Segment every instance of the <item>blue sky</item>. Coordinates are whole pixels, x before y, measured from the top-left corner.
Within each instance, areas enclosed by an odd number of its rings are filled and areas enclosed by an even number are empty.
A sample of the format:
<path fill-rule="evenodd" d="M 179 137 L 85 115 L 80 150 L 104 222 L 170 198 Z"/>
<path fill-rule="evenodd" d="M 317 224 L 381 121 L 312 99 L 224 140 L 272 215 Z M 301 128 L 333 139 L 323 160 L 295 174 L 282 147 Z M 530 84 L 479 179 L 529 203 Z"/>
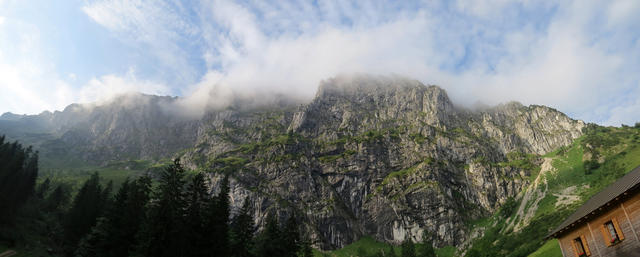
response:
<path fill-rule="evenodd" d="M 44 110 L 60 110 L 70 103 L 102 101 L 114 95 L 129 91 L 182 96 L 191 108 L 200 110 L 208 106 L 225 106 L 233 94 L 265 95 L 282 93 L 306 99 L 312 98 L 320 81 L 340 73 L 363 72 L 378 74 L 400 74 L 444 87 L 456 103 L 469 106 L 479 103 L 492 105 L 513 100 L 528 104 L 542 104 L 554 107 L 576 118 L 607 125 L 632 124 L 640 120 L 640 14 L 640 0 L 604 1 L 507 1 L 503 0 L 449 1 L 208 1 L 71 0 L 65 1 L 39 1 L 0 0 L 0 112 L 38 113 Z"/>

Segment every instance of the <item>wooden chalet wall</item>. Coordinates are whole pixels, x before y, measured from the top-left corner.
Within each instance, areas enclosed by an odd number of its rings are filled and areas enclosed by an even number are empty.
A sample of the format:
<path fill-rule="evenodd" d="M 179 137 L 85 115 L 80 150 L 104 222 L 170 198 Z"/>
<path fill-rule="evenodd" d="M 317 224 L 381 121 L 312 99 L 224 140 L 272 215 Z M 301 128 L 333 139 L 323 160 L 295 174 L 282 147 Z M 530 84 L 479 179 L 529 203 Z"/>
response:
<path fill-rule="evenodd" d="M 582 236 L 587 241 L 586 244 L 589 250 L 587 252 L 588 256 L 601 257 L 640 257 L 640 240 L 638 232 L 640 232 L 640 193 L 635 193 L 635 195 L 621 202 L 613 203 L 608 206 L 610 210 L 593 217 L 588 217 L 588 222 L 583 222 L 558 238 L 561 249 L 564 257 L 578 257 L 572 244 L 574 239 Z M 616 220 L 624 238 L 621 242 L 613 245 L 607 244 L 601 228 L 606 222 L 613 219 Z"/>

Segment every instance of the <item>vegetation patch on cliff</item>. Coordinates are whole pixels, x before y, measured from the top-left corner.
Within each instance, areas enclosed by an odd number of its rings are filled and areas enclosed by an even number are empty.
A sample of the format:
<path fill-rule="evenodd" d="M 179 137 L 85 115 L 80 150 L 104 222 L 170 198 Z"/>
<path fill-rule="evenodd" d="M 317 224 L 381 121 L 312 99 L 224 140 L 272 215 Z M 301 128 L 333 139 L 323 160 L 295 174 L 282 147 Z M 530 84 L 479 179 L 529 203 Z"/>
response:
<path fill-rule="evenodd" d="M 484 232 L 483 236 L 475 240 L 465 256 L 562 256 L 556 241 L 543 242 L 542 238 L 589 198 L 640 164 L 640 129 L 628 127 L 619 128 L 590 125 L 585 130 L 585 134 L 567 147 L 562 147 L 544 156 L 553 160 L 552 164 L 555 171 L 545 174 L 544 183 L 547 188 L 546 195 L 536 206 L 530 206 L 526 208 L 537 208 L 535 214 L 526 226 L 516 232 L 507 228 L 505 220 L 517 218 L 513 214 L 504 218 L 504 212 L 499 211 L 491 217 L 492 222 L 483 224 Z M 533 156 L 517 154 L 508 157 L 510 163 L 515 160 L 511 165 L 522 167 L 538 169 L 532 161 Z M 576 187 L 571 192 L 578 196 L 579 201 L 571 201 L 559 206 L 555 194 L 559 194 L 569 187 Z M 590 160 L 596 156 L 600 165 L 590 170 L 585 170 L 585 162 Z M 507 207 L 505 204 L 501 210 Z"/>

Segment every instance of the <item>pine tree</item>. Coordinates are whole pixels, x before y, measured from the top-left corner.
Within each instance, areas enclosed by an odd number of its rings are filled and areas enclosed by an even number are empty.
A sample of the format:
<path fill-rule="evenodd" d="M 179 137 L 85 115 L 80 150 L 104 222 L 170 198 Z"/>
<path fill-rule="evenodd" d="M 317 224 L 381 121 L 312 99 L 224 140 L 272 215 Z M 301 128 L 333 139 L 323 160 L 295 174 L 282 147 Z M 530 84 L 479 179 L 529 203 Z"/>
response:
<path fill-rule="evenodd" d="M 45 197 L 50 188 L 51 184 L 51 182 L 49 178 L 46 178 L 42 183 L 38 185 L 36 190 L 35 195 L 37 198 L 42 200 L 46 198 Z"/>
<path fill-rule="evenodd" d="M 269 214 L 267 217 L 265 226 L 263 230 L 260 234 L 257 240 L 256 251 L 258 257 L 283 256 L 285 255 L 285 251 L 283 251 L 283 247 L 282 231 L 280 230 L 278 221 L 274 214 Z"/>
<path fill-rule="evenodd" d="M 105 193 L 100 184 L 100 179 L 98 173 L 93 173 L 89 180 L 86 181 L 78 192 L 69 211 L 66 215 L 64 225 L 66 247 L 68 252 L 72 252 L 76 247 L 80 239 L 89 232 L 96 223 L 98 217 L 102 215 L 105 200 L 103 196 Z"/>
<path fill-rule="evenodd" d="M 131 248 L 136 244 L 136 240 L 135 236 L 139 229 L 145 213 L 145 206 L 148 200 L 150 188 L 150 179 L 147 177 L 142 177 L 132 182 L 128 179 L 124 182 L 116 194 L 112 204 L 108 207 L 104 217 L 100 218 L 98 223 L 93 227 L 91 232 L 81 240 L 76 255 L 85 257 L 98 256 L 111 257 L 128 256 Z"/>
<path fill-rule="evenodd" d="M 211 248 L 210 253 L 213 256 L 230 256 L 229 249 L 230 242 L 229 237 L 229 221 L 230 211 L 229 188 L 229 182 L 226 176 L 221 183 L 219 194 L 211 199 L 209 203 L 209 207 L 207 212 L 208 216 L 208 221 L 206 225 L 207 226 L 206 230 L 212 232 L 208 233 L 211 235 L 209 240 Z"/>
<path fill-rule="evenodd" d="M 380 251 L 376 251 L 372 254 L 368 256 L 377 257 L 388 257 L 386 256 L 385 256 L 385 252 L 381 249 L 378 250 Z"/>
<path fill-rule="evenodd" d="M 231 225 L 231 248 L 232 256 L 237 257 L 253 257 L 254 245 L 254 234 L 256 230 L 255 225 L 253 218 L 249 212 L 250 208 L 248 199 L 245 199 L 242 207 L 237 215 L 233 219 Z"/>
<path fill-rule="evenodd" d="M 98 245 L 99 251 L 103 252 L 105 256 L 127 256 L 129 244 L 125 235 L 127 233 L 122 229 L 126 229 L 124 223 L 128 217 L 126 216 L 125 211 L 127 207 L 127 203 L 131 195 L 131 191 L 135 186 L 135 182 L 130 182 L 128 177 L 115 195 L 113 201 L 109 207 L 104 219 L 102 223 L 97 224 L 94 229 L 105 234 L 103 238 L 93 239 L 96 241 L 100 239 L 106 241 L 98 241 L 99 247 Z"/>
<path fill-rule="evenodd" d="M 186 205 L 183 192 L 184 186 L 184 171 L 178 158 L 173 163 L 162 172 L 159 183 L 158 191 L 151 204 L 148 217 L 144 223 L 143 229 L 140 234 L 138 251 L 140 255 L 145 256 L 161 257 L 166 256 L 176 257 L 185 256 L 184 248 L 185 244 L 185 209 Z"/>
<path fill-rule="evenodd" d="M 299 251 L 298 256 L 303 257 L 313 257 L 313 250 L 311 246 L 311 242 L 309 238 L 309 236 L 305 236 L 301 241 L 300 243 L 300 247 Z"/>
<path fill-rule="evenodd" d="M 87 235 L 82 238 L 78 244 L 78 246 L 74 253 L 74 257 L 102 257 L 109 256 L 105 250 L 110 247 L 106 245 L 111 239 L 109 237 L 106 218 L 99 218 L 96 225 L 91 230 Z"/>
<path fill-rule="evenodd" d="M 396 257 L 397 256 L 396 251 L 394 246 L 390 246 L 389 250 L 388 250 L 386 255 L 385 253 L 385 256 L 394 257 Z"/>
<path fill-rule="evenodd" d="M 406 239 L 401 245 L 401 256 L 404 257 L 416 257 L 415 246 L 411 239 Z"/>
<path fill-rule="evenodd" d="M 102 198 L 101 201 L 103 204 L 103 208 L 104 210 L 108 210 L 109 209 L 113 199 L 112 198 L 113 185 L 113 181 L 111 180 L 108 181 L 107 185 L 102 192 L 101 197 Z"/>
<path fill-rule="evenodd" d="M 112 215 L 114 222 L 113 226 L 115 231 L 111 234 L 116 238 L 113 243 L 110 252 L 112 257 L 123 256 L 128 256 L 130 251 L 136 246 L 138 241 L 136 236 L 141 228 L 142 224 L 146 217 L 147 205 L 149 201 L 151 192 L 151 180 L 149 176 L 138 177 L 135 181 L 129 183 L 128 193 L 126 195 L 123 208 L 119 207 L 113 208 L 114 212 Z"/>
<path fill-rule="evenodd" d="M 367 257 L 368 255 L 368 254 L 364 247 L 363 246 L 359 246 L 356 251 L 356 256 L 363 257 Z"/>
<path fill-rule="evenodd" d="M 38 172 L 38 153 L 33 151 L 31 147 L 24 148 L 16 142 L 12 143 L 5 142 L 5 137 L 0 135 L 0 211 L 0 224 L 11 224 L 14 217 L 17 211 L 34 193 L 35 185 Z"/>
<path fill-rule="evenodd" d="M 59 212 L 69 203 L 70 199 L 70 190 L 67 185 L 61 184 L 56 186 L 54 190 L 48 195 L 44 201 L 44 210 L 48 212 Z"/>
<path fill-rule="evenodd" d="M 422 238 L 422 245 L 419 257 L 436 257 L 436 255 L 431 241 L 430 240 L 430 235 L 425 229 L 425 231 Z"/>
<path fill-rule="evenodd" d="M 293 212 L 292 213 L 287 220 L 283 232 L 283 245 L 284 257 L 293 257 L 297 256 L 298 251 L 300 247 L 300 235 L 296 218 Z"/>
<path fill-rule="evenodd" d="M 187 235 L 187 245 L 186 249 L 188 256 L 192 256 L 196 257 L 201 256 L 207 256 L 210 254 L 208 250 L 209 244 L 205 228 L 206 207 L 210 199 L 205 181 L 204 173 L 198 173 L 193 177 L 192 181 L 189 185 L 186 194 L 187 201 L 186 218 L 187 225 L 190 231 Z"/>

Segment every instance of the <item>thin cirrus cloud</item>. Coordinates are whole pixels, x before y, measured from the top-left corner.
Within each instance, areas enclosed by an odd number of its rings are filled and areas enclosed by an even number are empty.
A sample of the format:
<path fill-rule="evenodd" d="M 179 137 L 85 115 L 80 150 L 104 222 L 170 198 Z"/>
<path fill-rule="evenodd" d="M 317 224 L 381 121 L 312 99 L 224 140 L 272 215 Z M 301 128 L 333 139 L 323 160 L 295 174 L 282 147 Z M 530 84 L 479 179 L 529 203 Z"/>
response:
<path fill-rule="evenodd" d="M 144 90 L 184 96 L 183 102 L 196 112 L 212 106 L 225 106 L 232 95 L 284 94 L 307 100 L 314 96 L 319 81 L 342 73 L 361 72 L 377 74 L 399 74 L 418 79 L 426 84 L 436 84 L 446 89 L 457 104 L 472 106 L 477 103 L 494 104 L 513 100 L 528 104 L 542 104 L 552 106 L 576 118 L 608 125 L 632 124 L 640 120 L 640 81 L 640 20 L 637 15 L 640 5 L 637 1 L 508 1 L 499 0 L 410 2 L 406 1 L 226 1 L 222 0 L 185 2 L 166 0 L 143 1 L 100 0 L 81 3 L 76 9 L 111 40 L 121 43 L 129 54 L 138 57 L 123 60 L 120 66 L 132 67 L 137 71 L 98 75 L 70 86 L 71 91 L 90 86 L 92 79 L 100 79 L 122 77 L 131 90 Z M 106 82 L 97 88 L 110 88 Z M 67 98 L 75 101 L 79 96 Z"/>
<path fill-rule="evenodd" d="M 117 74 L 108 73 L 96 75 L 89 73 L 82 73 L 87 63 L 100 63 L 102 53 L 84 55 L 79 48 L 86 47 L 78 45 L 86 42 L 100 46 L 104 46 L 96 42 L 97 38 L 83 38 L 84 31 L 65 31 L 65 29 L 77 28 L 72 24 L 73 19 L 60 19 L 68 16 L 69 9 L 79 9 L 78 5 L 69 7 L 71 2 L 51 3 L 47 1 L 26 3 L 25 1 L 0 1 L 0 16 L 3 20 L 0 24 L 0 90 L 0 113 L 7 111 L 18 113 L 36 114 L 46 110 L 61 110 L 71 103 L 81 103 L 98 102 L 126 92 L 140 92 L 150 94 L 169 94 L 173 91 L 162 83 L 137 78 L 137 73 L 132 65 Z M 86 62 L 73 62 L 74 54 L 79 56 Z M 90 53 L 96 53 L 98 48 L 88 48 Z M 116 58 L 120 58 L 121 53 L 109 53 Z M 85 15 L 78 10 L 78 14 Z M 71 65 L 67 64 L 71 59 Z"/>

